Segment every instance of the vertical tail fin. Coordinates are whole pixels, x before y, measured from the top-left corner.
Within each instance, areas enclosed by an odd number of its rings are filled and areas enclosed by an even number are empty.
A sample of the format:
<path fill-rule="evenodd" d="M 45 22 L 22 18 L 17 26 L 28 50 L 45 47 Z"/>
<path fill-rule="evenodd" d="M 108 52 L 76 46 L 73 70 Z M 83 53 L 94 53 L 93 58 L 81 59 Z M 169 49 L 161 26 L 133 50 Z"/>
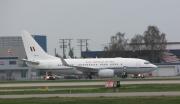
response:
<path fill-rule="evenodd" d="M 51 59 L 55 59 L 56 57 L 49 55 L 45 52 L 33 38 L 30 33 L 26 31 L 22 31 L 22 39 L 24 46 L 25 50 L 28 60 L 38 60 Z"/>

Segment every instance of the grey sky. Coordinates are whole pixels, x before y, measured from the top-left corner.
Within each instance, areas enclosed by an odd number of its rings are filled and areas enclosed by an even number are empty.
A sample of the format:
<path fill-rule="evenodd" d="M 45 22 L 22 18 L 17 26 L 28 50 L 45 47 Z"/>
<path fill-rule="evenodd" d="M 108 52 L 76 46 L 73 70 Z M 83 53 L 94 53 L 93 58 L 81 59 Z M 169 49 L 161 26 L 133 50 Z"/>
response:
<path fill-rule="evenodd" d="M 49 53 L 53 54 L 53 49 L 58 46 L 58 38 L 73 38 L 71 39 L 86 38 L 91 39 L 90 44 L 90 50 L 102 50 L 103 48 L 102 44 L 105 44 L 109 42 L 111 36 L 119 32 L 125 32 L 127 38 L 131 38 L 135 34 L 142 34 L 146 29 L 148 25 L 155 25 L 159 27 L 160 31 L 166 33 L 169 41 L 180 41 L 179 31 L 180 29 L 180 0 L 0 0 L 0 35 L 6 35 L 19 34 L 23 30 L 27 30 L 32 33 L 36 33 L 45 34 L 48 36 L 48 47 Z M 74 46 L 77 45 L 75 40 L 74 42 Z"/>

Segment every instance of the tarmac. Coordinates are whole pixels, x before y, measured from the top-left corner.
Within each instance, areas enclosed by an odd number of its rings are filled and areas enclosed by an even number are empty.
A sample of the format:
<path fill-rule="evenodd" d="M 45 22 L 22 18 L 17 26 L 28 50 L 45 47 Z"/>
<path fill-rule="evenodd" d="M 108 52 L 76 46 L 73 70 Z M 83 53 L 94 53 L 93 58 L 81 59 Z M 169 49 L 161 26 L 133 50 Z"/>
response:
<path fill-rule="evenodd" d="M 41 83 L 2 83 L 1 82 L 0 87 L 31 87 L 46 86 L 62 86 L 60 87 L 67 86 L 103 86 L 105 85 L 105 81 L 103 82 L 51 82 L 43 83 L 45 82 Z M 180 80 L 152 80 L 144 81 L 146 80 L 143 80 L 139 81 L 121 81 L 120 83 L 125 85 L 126 83 L 126 85 L 129 84 L 180 84 Z"/>
<path fill-rule="evenodd" d="M 12 98 L 10 99 L 15 98 L 13 99 L 18 98 L 41 98 L 56 97 L 137 97 L 144 96 L 142 97 L 149 96 L 180 96 L 180 91 L 176 92 L 178 91 L 174 92 L 176 91 L 171 91 L 169 92 L 135 92 L 119 93 L 92 93 L 76 94 L 36 94 L 20 95 L 0 95 L 0 99 L 5 99 Z"/>

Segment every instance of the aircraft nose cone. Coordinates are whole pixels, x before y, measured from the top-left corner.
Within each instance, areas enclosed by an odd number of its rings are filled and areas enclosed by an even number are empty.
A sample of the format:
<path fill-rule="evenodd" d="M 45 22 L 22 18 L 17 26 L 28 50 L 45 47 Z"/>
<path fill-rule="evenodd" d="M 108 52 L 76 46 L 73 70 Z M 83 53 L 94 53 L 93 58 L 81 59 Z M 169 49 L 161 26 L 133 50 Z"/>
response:
<path fill-rule="evenodd" d="M 157 68 L 159 67 L 155 65 L 155 68 Z"/>
<path fill-rule="evenodd" d="M 153 64 L 152 63 L 152 67 L 156 69 L 157 68 L 159 67 L 157 66 Z"/>

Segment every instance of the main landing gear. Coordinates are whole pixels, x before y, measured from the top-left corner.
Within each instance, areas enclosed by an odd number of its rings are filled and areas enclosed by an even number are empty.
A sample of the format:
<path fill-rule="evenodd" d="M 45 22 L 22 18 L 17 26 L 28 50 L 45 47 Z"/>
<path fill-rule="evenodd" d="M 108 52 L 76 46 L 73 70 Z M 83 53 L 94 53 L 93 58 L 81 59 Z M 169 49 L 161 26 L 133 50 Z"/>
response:
<path fill-rule="evenodd" d="M 127 78 L 127 71 L 125 66 L 124 65 L 121 77 L 123 78 Z"/>

